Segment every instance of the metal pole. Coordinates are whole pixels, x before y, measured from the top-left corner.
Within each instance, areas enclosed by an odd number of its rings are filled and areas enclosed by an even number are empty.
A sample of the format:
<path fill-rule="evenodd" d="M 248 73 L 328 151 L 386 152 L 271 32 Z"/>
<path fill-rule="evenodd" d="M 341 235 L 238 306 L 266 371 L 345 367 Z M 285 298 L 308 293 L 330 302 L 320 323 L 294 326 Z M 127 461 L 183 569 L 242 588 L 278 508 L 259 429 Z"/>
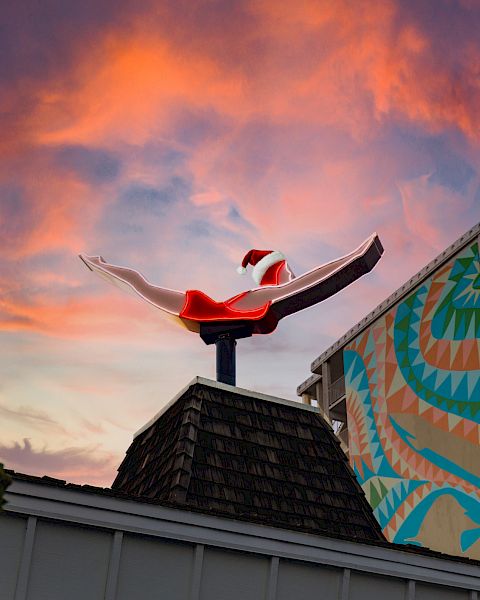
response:
<path fill-rule="evenodd" d="M 222 334 L 215 340 L 216 350 L 216 369 L 217 381 L 232 385 L 236 385 L 236 367 L 235 354 L 236 340 L 228 333 Z"/>

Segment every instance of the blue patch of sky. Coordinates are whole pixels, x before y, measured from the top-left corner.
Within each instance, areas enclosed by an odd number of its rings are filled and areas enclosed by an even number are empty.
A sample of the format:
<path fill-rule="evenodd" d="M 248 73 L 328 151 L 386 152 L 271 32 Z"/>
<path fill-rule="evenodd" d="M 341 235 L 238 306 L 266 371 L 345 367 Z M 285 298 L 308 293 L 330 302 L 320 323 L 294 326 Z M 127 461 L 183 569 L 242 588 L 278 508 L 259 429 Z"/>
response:
<path fill-rule="evenodd" d="M 172 177 L 169 181 L 159 187 L 140 182 L 131 182 L 122 188 L 115 203 L 106 207 L 101 220 L 98 225 L 102 239 L 106 235 L 114 239 L 121 235 L 125 244 L 125 235 L 131 236 L 138 241 L 138 236 L 144 234 L 148 237 L 149 228 L 158 226 L 159 222 L 168 217 L 168 213 L 187 201 L 191 192 L 191 185 L 189 181 L 180 177 Z"/>
<path fill-rule="evenodd" d="M 121 154 L 128 160 L 138 160 L 144 165 L 148 166 L 152 165 L 156 166 L 159 170 L 171 173 L 175 171 L 178 167 L 183 167 L 187 154 L 183 149 L 181 150 L 174 146 L 163 140 L 153 140 L 141 146 L 129 145 L 121 147 Z"/>
<path fill-rule="evenodd" d="M 193 148 L 205 143 L 208 140 L 222 136 L 230 127 L 229 122 L 226 117 L 221 115 L 211 108 L 196 111 L 184 109 L 178 111 L 173 118 L 173 128 L 175 132 L 175 140 L 189 148 Z"/>
<path fill-rule="evenodd" d="M 199 238 L 213 237 L 216 228 L 209 222 L 203 219 L 194 219 L 185 225 L 185 230 L 187 234 Z"/>
<path fill-rule="evenodd" d="M 5 184 L 0 187 L 0 235 L 3 243 L 9 242 L 16 245 L 21 242 L 22 237 L 29 233 L 35 225 L 35 212 L 28 200 L 22 187 L 16 184 Z"/>
<path fill-rule="evenodd" d="M 453 131 L 443 135 L 426 135 L 412 127 L 402 126 L 402 128 L 391 126 L 385 133 L 384 139 L 381 143 L 386 145 L 385 151 L 393 152 L 408 156 L 413 160 L 405 167 L 404 178 L 413 178 L 428 174 L 430 182 L 447 188 L 452 191 L 462 194 L 466 192 L 470 183 L 477 173 L 474 167 L 461 153 L 461 148 L 464 142 L 463 137 Z"/>
<path fill-rule="evenodd" d="M 461 156 L 450 149 L 443 139 L 434 138 L 427 141 L 426 148 L 434 162 L 435 170 L 429 177 L 429 181 L 443 186 L 460 193 L 465 193 L 470 182 L 476 174 L 476 172 L 472 165 Z"/>
<path fill-rule="evenodd" d="M 121 162 L 118 157 L 114 153 L 101 149 L 77 145 L 68 145 L 60 148 L 55 151 L 55 162 L 61 167 L 73 173 L 81 179 L 93 184 L 107 183 L 117 178 L 121 170 L 122 166 Z"/>
<path fill-rule="evenodd" d="M 149 213 L 153 215 L 163 215 L 168 207 L 188 199 L 191 191 L 191 185 L 186 179 L 179 177 L 172 177 L 168 183 L 161 187 L 156 187 L 140 183 L 130 183 L 122 192 L 116 208 L 125 209 L 131 216 L 137 213 Z"/>
<path fill-rule="evenodd" d="M 254 229 L 253 225 L 245 218 L 243 216 L 239 211 L 235 205 L 231 205 L 227 216 L 230 221 L 234 224 L 242 227 L 246 227 L 250 229 Z"/>
<path fill-rule="evenodd" d="M 475 194 L 474 201 L 475 207 L 479 207 L 480 205 L 480 185 L 479 185 Z"/>
<path fill-rule="evenodd" d="M 184 239 L 186 244 L 195 243 L 195 240 L 210 239 L 220 240 L 221 239 L 238 240 L 242 239 L 242 233 L 234 230 L 230 227 L 226 227 L 199 216 L 192 216 L 191 220 L 182 227 L 186 237 Z M 239 213 L 234 208 L 234 215 L 235 211 L 238 216 L 237 218 L 243 220 Z M 249 225 L 247 221 L 244 222 Z"/>
<path fill-rule="evenodd" d="M 20 3 L 2 3 L 2 16 L 3 24 L 0 37 L 0 80 L 5 83 L 27 77 L 41 80 L 62 69 L 67 70 L 80 45 L 85 47 L 85 40 L 94 40 L 97 32 L 102 32 L 105 26 L 114 27 L 115 22 L 123 22 L 126 17 L 126 10 L 130 4 L 135 11 L 135 4 L 127 0 L 122 0 L 98 2 L 98 0 L 84 0 L 80 2 L 66 2 L 62 0 L 50 0 L 47 5 L 40 6 L 37 2 L 28 1 Z"/>

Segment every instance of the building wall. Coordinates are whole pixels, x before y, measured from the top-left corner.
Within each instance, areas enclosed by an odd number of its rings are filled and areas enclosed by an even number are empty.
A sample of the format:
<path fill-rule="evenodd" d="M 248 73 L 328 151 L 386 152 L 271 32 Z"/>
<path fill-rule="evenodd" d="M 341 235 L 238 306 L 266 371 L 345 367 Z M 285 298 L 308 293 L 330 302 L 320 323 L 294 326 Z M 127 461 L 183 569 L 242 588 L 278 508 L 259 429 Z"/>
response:
<path fill-rule="evenodd" d="M 157 600 L 162 597 L 171 600 L 291 600 L 295 598 L 318 597 L 319 589 L 323 600 L 368 600 L 375 594 L 395 600 L 404 600 L 408 589 L 408 582 L 405 578 L 380 576 L 349 569 L 347 582 L 344 569 L 301 561 L 278 558 L 272 563 L 271 557 L 256 553 L 243 552 L 122 532 L 121 548 L 117 558 L 115 583 L 109 574 L 112 570 L 112 556 L 114 549 L 114 533 L 76 525 L 38 519 L 37 523 L 28 577 L 19 579 L 22 552 L 10 553 L 0 546 L 2 568 L 7 560 L 8 568 L 2 569 L 1 600 L 86 600 Z M 417 594 L 410 598 L 438 600 L 441 596 L 447 600 L 469 600 L 476 595 L 469 590 L 417 582 Z M 24 517 L 0 517 L 0 539 L 18 548 L 22 548 L 27 521 Z"/>
<path fill-rule="evenodd" d="M 388 540 L 400 543 L 412 543 L 449 553 L 480 559 L 480 264 L 477 241 L 464 248 L 344 348 L 346 395 L 351 463 Z"/>
<path fill-rule="evenodd" d="M 222 518 L 71 489 L 14 481 L 7 495 L 7 511 L 0 516 L 0 563 L 2 570 L 0 585 L 0 600 L 158 600 L 289 600 L 295 598 L 321 598 L 325 600 L 368 600 L 373 597 L 403 600 L 478 600 L 480 585 L 477 565 L 393 548 L 307 534 Z"/>

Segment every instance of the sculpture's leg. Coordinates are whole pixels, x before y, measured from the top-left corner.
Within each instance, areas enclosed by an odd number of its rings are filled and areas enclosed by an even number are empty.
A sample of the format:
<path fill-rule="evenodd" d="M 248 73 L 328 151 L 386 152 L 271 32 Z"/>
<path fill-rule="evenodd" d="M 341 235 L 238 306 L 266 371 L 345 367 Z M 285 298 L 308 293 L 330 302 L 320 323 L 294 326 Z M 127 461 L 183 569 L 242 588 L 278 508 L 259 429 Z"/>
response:
<path fill-rule="evenodd" d="M 124 284 L 133 290 L 145 300 L 159 308 L 173 315 L 178 316 L 182 310 L 185 303 L 185 293 L 152 285 L 138 272 L 132 269 L 118 266 L 107 263 L 102 257 L 92 257 L 84 255 L 80 255 L 81 260 L 85 263 L 87 267 L 112 283 L 117 285 Z"/>

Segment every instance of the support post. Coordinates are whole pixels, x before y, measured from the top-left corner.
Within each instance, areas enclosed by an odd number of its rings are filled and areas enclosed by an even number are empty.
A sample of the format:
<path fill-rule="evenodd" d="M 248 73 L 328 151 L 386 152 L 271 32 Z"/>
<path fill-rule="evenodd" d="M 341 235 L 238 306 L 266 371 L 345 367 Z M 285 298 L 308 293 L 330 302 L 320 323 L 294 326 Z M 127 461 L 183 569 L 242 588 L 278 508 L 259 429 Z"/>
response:
<path fill-rule="evenodd" d="M 323 390 L 322 399 L 322 406 L 324 414 L 330 421 L 330 366 L 327 359 L 321 364 L 322 370 L 322 392 Z"/>
<path fill-rule="evenodd" d="M 311 401 L 312 399 L 309 393 L 303 393 L 302 396 L 302 403 L 307 405 L 311 405 Z"/>
<path fill-rule="evenodd" d="M 216 371 L 217 381 L 235 386 L 236 384 L 236 363 L 235 356 L 236 340 L 230 333 L 225 333 L 219 335 L 215 341 L 216 349 Z"/>
<path fill-rule="evenodd" d="M 322 407 L 323 405 L 323 393 L 322 382 L 320 381 L 315 384 L 315 396 L 317 403 L 318 407 Z"/>

